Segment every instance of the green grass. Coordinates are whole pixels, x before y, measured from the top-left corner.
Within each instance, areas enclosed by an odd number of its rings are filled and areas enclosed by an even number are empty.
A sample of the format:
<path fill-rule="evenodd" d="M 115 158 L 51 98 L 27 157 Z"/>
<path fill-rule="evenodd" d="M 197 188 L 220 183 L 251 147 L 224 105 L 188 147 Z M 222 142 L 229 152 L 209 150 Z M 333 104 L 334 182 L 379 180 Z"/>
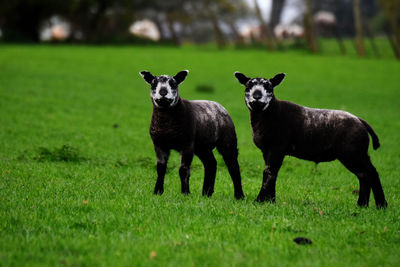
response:
<path fill-rule="evenodd" d="M 87 265 L 181 266 L 185 265 L 208 266 L 333 266 L 337 265 L 354 266 L 399 265 L 400 223 L 399 201 L 400 131 L 400 64 L 390 57 L 360 59 L 352 55 L 343 57 L 333 53 L 310 55 L 303 52 L 270 53 L 259 50 L 217 50 L 210 48 L 185 47 L 181 49 L 160 47 L 2 46 L 0 50 L 0 266 Z M 272 76 L 279 72 L 287 72 L 287 78 L 276 90 L 277 97 L 311 107 L 344 109 L 366 119 L 374 128 L 380 138 L 382 146 L 378 151 L 371 150 L 371 158 L 380 174 L 389 205 L 386 210 L 376 210 L 372 196 L 369 209 L 356 207 L 357 196 L 351 192 L 359 187 L 357 179 L 337 162 L 315 164 L 286 157 L 277 181 L 277 201 L 275 205 L 253 203 L 261 186 L 263 163 L 261 153 L 252 142 L 248 111 L 244 104 L 244 91 L 232 75 L 237 69 L 251 76 Z M 180 183 L 178 175 L 179 155 L 172 152 L 163 196 L 152 195 L 155 178 L 155 157 L 148 130 L 152 108 L 149 96 L 149 89 L 137 72 L 145 69 L 160 74 L 174 74 L 181 69 L 190 69 L 189 76 L 180 88 L 181 96 L 188 99 L 206 99 L 218 101 L 225 106 L 232 116 L 237 130 L 245 200 L 237 202 L 233 196 L 233 186 L 221 157 L 217 156 L 218 166 L 215 193 L 210 199 L 201 196 L 203 169 L 197 157 L 192 164 L 191 195 L 183 196 L 179 193 Z M 298 246 L 292 240 L 300 236 L 311 238 L 313 245 Z M 212 85 L 215 90 L 195 91 L 196 85 Z"/>

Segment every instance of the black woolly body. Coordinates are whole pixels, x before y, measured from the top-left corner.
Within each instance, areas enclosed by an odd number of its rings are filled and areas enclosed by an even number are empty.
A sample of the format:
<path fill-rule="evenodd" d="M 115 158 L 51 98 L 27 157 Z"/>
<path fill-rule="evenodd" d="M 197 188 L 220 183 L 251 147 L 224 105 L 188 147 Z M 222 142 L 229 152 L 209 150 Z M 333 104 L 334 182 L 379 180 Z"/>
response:
<path fill-rule="evenodd" d="M 191 101 L 180 99 L 176 106 L 164 109 L 153 107 L 153 111 L 150 129 L 150 134 L 153 141 L 157 146 L 163 147 L 180 151 L 185 147 L 193 145 L 195 154 L 204 150 L 212 150 L 219 144 L 227 143 L 236 148 L 237 143 L 235 129 L 233 122 L 226 110 L 222 106 L 215 102 L 211 101 Z"/>
<path fill-rule="evenodd" d="M 312 161 L 317 163 L 335 160 L 347 153 L 368 153 L 369 137 L 369 131 L 374 138 L 374 148 L 376 149 L 379 143 L 376 135 L 373 131 L 371 127 L 367 128 L 367 123 L 363 120 L 347 112 L 337 110 L 315 109 L 305 107 L 286 101 L 281 101 L 275 98 L 271 102 L 267 110 L 263 112 L 251 112 L 251 123 L 253 131 L 253 139 L 256 145 L 261 149 L 276 149 L 287 155 L 294 156 L 301 159 Z"/>

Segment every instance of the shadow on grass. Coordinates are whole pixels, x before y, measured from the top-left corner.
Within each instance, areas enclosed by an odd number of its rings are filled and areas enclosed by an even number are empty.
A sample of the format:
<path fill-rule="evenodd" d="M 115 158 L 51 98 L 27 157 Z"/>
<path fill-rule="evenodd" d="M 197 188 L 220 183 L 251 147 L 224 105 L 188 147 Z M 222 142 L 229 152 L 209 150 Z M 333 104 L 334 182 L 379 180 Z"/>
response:
<path fill-rule="evenodd" d="M 51 149 L 44 147 L 40 147 L 37 152 L 37 154 L 33 159 L 40 162 L 48 161 L 55 162 L 79 162 L 87 160 L 86 158 L 80 155 L 80 152 L 78 148 L 68 145 L 63 145 L 59 148 L 55 148 Z"/>

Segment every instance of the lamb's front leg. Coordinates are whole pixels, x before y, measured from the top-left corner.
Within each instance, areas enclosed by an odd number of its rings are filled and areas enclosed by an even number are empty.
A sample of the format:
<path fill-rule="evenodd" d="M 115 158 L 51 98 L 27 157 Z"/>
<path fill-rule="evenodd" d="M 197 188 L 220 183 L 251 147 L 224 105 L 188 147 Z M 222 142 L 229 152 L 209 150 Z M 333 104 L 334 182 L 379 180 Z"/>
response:
<path fill-rule="evenodd" d="M 192 147 L 188 147 L 190 148 L 183 149 L 181 152 L 181 165 L 179 171 L 179 173 L 181 181 L 181 192 L 184 194 L 189 194 L 190 192 L 189 187 L 190 167 L 193 159 L 194 153 L 194 151 Z"/>
<path fill-rule="evenodd" d="M 154 146 L 157 158 L 157 179 L 154 191 L 154 194 L 159 194 L 159 195 L 163 194 L 164 190 L 164 179 L 166 171 L 168 159 L 169 158 L 170 150 L 168 149 L 164 149 L 155 145 Z"/>
<path fill-rule="evenodd" d="M 284 158 L 284 154 L 270 151 L 266 152 L 263 152 L 264 159 L 266 164 L 266 167 L 263 173 L 263 181 L 262 186 L 256 201 L 261 202 L 267 201 L 275 203 L 276 198 L 276 194 L 275 189 L 278 172 L 282 164 Z"/>

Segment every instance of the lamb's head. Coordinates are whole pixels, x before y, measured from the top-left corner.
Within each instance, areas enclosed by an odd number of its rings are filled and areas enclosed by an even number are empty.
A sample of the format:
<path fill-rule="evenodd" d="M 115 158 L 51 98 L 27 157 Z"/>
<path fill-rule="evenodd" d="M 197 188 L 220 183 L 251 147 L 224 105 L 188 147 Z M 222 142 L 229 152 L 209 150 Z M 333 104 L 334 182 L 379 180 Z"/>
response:
<path fill-rule="evenodd" d="M 140 74 L 147 83 L 151 85 L 151 90 L 150 94 L 153 104 L 158 108 L 167 108 L 175 106 L 179 101 L 180 97 L 178 91 L 178 87 L 185 79 L 189 71 L 187 70 L 178 72 L 175 76 L 171 77 L 167 75 L 155 76 L 150 73 L 151 72 L 145 71 L 141 71 Z"/>
<path fill-rule="evenodd" d="M 270 79 L 260 78 L 250 78 L 239 72 L 235 72 L 235 76 L 239 82 L 245 86 L 245 102 L 250 111 L 262 111 L 266 110 L 271 102 L 274 98 L 274 88 L 281 83 L 285 76 L 284 72 L 277 75 Z"/>

